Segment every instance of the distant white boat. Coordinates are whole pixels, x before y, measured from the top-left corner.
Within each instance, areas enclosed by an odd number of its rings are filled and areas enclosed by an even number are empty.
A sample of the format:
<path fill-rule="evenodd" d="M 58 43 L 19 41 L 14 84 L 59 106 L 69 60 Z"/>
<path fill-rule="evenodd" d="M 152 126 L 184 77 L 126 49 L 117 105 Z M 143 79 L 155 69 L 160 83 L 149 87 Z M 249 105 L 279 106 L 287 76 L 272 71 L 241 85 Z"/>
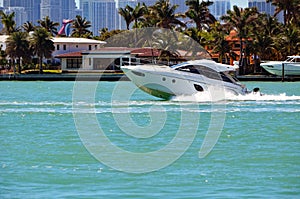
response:
<path fill-rule="evenodd" d="M 236 71 L 235 67 L 228 65 L 217 63 L 211 60 L 204 59 L 200 60 L 190 61 L 171 66 L 154 64 L 136 65 L 122 66 L 121 69 L 125 72 L 126 76 L 142 90 L 154 96 L 165 99 L 171 99 L 173 96 L 192 95 L 203 92 L 218 92 L 222 89 L 236 95 L 242 95 L 247 93 L 247 89 L 236 79 L 229 74 L 230 71 Z"/>
<path fill-rule="evenodd" d="M 293 76 L 300 75 L 300 56 L 288 56 L 288 58 L 284 61 L 271 61 L 259 64 L 262 67 L 268 72 L 274 75 L 281 76 L 282 76 L 282 71 L 283 65 L 284 63 L 284 75 L 291 76 Z"/>

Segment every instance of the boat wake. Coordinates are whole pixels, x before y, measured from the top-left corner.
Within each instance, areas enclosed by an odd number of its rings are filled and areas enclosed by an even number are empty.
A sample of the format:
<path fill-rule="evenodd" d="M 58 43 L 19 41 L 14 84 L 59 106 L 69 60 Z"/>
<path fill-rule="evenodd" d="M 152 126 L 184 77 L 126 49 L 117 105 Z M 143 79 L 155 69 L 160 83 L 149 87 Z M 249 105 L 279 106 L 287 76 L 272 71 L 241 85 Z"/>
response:
<path fill-rule="evenodd" d="M 176 96 L 171 99 L 172 101 L 185 102 L 183 101 L 190 102 L 216 102 L 237 101 L 296 101 L 300 100 L 300 96 L 289 96 L 285 94 L 287 93 L 275 94 L 266 94 L 259 92 L 252 92 L 245 95 L 235 95 L 231 93 L 228 92 L 221 94 L 213 96 L 208 92 L 203 92 L 190 96 Z"/>

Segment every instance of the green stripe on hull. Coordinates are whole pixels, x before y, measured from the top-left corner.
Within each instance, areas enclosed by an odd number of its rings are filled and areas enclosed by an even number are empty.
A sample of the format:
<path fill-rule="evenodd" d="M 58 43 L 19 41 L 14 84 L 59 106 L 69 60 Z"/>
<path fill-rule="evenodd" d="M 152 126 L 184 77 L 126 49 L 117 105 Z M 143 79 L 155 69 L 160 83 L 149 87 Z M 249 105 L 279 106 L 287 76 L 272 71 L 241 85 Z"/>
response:
<path fill-rule="evenodd" d="M 175 95 L 173 94 L 161 91 L 155 89 L 151 89 L 144 86 L 140 86 L 139 88 L 145 92 L 156 97 L 168 100 L 172 98 Z"/>

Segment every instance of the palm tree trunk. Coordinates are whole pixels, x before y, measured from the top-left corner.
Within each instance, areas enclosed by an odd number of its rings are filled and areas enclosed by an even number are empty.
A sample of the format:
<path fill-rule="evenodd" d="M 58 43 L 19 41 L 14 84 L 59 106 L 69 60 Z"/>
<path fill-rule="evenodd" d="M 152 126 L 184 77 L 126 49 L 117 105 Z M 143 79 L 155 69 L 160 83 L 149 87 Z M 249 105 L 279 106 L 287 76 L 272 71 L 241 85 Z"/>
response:
<path fill-rule="evenodd" d="M 13 68 L 14 77 L 16 74 L 15 60 L 13 59 L 11 59 L 11 63 Z"/>
<path fill-rule="evenodd" d="M 21 67 L 20 58 L 17 59 L 18 69 L 18 73 L 21 74 Z"/>
<path fill-rule="evenodd" d="M 39 74 L 42 74 L 43 72 L 43 68 L 42 63 L 43 57 L 39 57 Z"/>
<path fill-rule="evenodd" d="M 135 21 L 135 48 L 137 44 L 137 18 Z"/>
<path fill-rule="evenodd" d="M 239 74 L 242 75 L 243 74 L 243 70 L 244 66 L 243 65 L 243 48 L 242 44 L 243 46 L 242 37 L 238 38 L 240 39 L 240 52 L 239 67 Z"/>

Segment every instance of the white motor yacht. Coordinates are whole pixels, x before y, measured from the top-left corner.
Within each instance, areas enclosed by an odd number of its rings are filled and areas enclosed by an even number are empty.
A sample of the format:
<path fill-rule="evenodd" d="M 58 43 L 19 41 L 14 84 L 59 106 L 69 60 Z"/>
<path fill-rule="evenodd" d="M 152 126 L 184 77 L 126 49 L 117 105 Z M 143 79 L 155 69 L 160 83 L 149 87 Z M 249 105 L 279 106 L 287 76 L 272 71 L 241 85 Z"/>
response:
<path fill-rule="evenodd" d="M 242 95 L 247 93 L 247 89 L 235 78 L 228 73 L 236 70 L 236 67 L 228 65 L 217 63 L 212 60 L 203 59 L 201 60 L 190 61 L 171 66 L 154 64 L 136 65 L 131 65 L 133 64 L 122 66 L 121 68 L 129 79 L 133 82 L 142 90 L 154 96 L 165 99 L 169 99 L 176 96 L 192 95 L 203 92 L 223 92 L 227 91 L 236 95 L 240 94 Z"/>
<path fill-rule="evenodd" d="M 288 58 L 284 61 L 271 61 L 259 64 L 262 67 L 268 72 L 274 75 L 281 76 L 282 76 L 282 69 L 284 66 L 284 75 L 291 76 L 293 76 L 300 75 L 300 56 L 288 56 Z"/>

